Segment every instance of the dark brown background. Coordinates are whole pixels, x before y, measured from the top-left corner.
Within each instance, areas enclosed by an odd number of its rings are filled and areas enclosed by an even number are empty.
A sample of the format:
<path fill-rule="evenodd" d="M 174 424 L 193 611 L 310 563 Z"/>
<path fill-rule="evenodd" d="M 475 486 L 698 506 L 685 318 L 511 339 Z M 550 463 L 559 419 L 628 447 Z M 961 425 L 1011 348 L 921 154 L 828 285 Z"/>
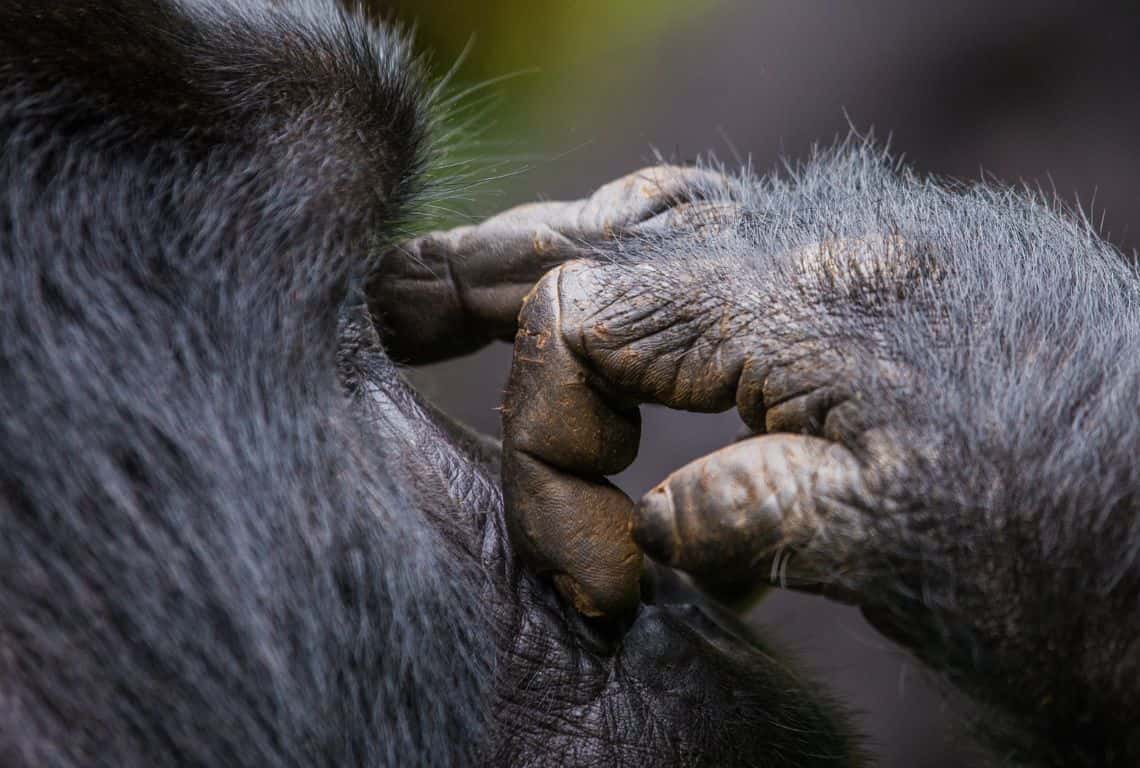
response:
<path fill-rule="evenodd" d="M 481 137 L 468 151 L 502 161 L 482 175 L 518 174 L 477 186 L 450 204 L 477 216 L 529 198 L 574 198 L 615 177 L 652 161 L 652 147 L 681 160 L 712 150 L 724 160 L 749 155 L 758 169 L 772 168 L 781 155 L 802 159 L 814 142 L 829 143 L 853 127 L 874 131 L 919 169 L 968 180 L 987 174 L 1004 181 L 1040 184 L 1102 219 L 1106 236 L 1129 251 L 1140 243 L 1140 100 L 1140 13 L 1134 3 L 970 2 L 695 2 L 641 0 L 389 2 L 398 18 L 418 21 L 420 45 L 437 49 L 437 68 L 444 69 L 474 33 L 472 52 L 458 74 L 457 86 L 537 67 L 480 93 L 492 93 Z M 974 764 L 977 757 L 954 727 L 953 711 L 919 667 L 868 628 L 856 612 L 813 599 L 781 594 L 770 597 L 754 614 L 855 708 L 883 766 L 930 767 Z M 641 456 L 618 483 L 636 495 L 688 460 L 723 445 L 738 428 L 735 415 L 697 416 L 646 408 Z M 479 429 L 498 431 L 497 407 L 509 359 L 509 348 L 499 345 L 476 356 L 417 371 L 414 379 L 445 408 Z"/>

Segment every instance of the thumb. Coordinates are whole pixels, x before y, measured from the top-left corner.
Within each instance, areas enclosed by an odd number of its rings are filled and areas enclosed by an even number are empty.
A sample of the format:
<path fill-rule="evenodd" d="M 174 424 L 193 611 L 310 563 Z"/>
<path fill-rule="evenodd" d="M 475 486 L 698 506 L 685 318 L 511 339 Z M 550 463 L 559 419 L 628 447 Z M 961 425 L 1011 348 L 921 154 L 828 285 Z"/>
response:
<path fill-rule="evenodd" d="M 862 466 L 844 446 L 818 438 L 787 434 L 762 436 L 738 442 L 682 467 L 645 495 L 635 509 L 633 537 L 640 547 L 655 560 L 690 573 L 706 587 L 735 590 L 770 583 L 778 586 L 816 591 L 823 585 L 839 581 L 838 566 L 862 536 L 860 500 L 866 498 Z"/>

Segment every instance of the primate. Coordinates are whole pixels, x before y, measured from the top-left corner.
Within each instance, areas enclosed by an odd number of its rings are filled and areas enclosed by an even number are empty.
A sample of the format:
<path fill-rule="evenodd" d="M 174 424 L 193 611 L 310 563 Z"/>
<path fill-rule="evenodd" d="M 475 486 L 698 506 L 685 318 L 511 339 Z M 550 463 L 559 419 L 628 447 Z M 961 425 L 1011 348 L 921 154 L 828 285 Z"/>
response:
<path fill-rule="evenodd" d="M 873 622 L 976 699 L 1007 763 L 1135 765 L 1137 757 L 1137 481 L 1140 289 L 1136 273 L 1086 227 L 1037 200 L 1001 191 L 951 189 L 914 178 L 862 145 L 835 152 L 782 179 L 663 167 L 625 177 L 579 203 L 529 205 L 473 226 L 401 243 L 432 160 L 437 94 L 401 36 L 329 1 L 189 0 L 11 0 L 0 8 L 0 690 L 0 761 L 5 765 L 863 765 L 866 759 L 841 707 L 752 631 L 633 545 L 721 595 L 767 580 L 859 603 Z M 676 473 L 636 508 L 603 481 L 635 452 L 638 402 L 705 410 L 737 406 L 755 436 Z M 517 333 L 503 448 L 451 421 L 412 391 L 397 366 L 458 354 Z"/>

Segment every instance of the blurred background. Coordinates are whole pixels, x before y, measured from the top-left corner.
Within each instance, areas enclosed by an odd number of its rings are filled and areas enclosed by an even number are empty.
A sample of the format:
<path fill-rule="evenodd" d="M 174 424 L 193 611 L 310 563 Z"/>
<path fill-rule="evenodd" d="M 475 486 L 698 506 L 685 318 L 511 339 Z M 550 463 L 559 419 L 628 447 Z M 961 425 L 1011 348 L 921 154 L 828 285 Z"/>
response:
<path fill-rule="evenodd" d="M 853 128 L 873 132 L 920 170 L 970 181 L 986 177 L 1040 185 L 1088 212 L 1106 236 L 1130 254 L 1140 241 L 1140 3 L 1106 3 L 878 0 L 859 2 L 698 0 L 377 0 L 376 12 L 415 25 L 419 48 L 431 52 L 436 74 L 446 73 L 467 48 L 454 76 L 452 91 L 474 89 L 460 101 L 472 123 L 460 153 L 484 160 L 473 184 L 439 209 L 445 223 L 459 223 L 526 200 L 580 198 L 602 183 L 654 161 L 654 150 L 681 162 L 711 151 L 728 163 L 751 160 L 759 171 L 776 167 L 781 157 L 805 158 L 813 143 L 829 144 Z M 750 617 L 797 652 L 811 670 L 856 710 L 881 766 L 932 768 L 976 764 L 977 756 L 955 726 L 954 708 L 914 663 L 873 632 L 855 611 L 810 598 L 774 593 Z M 697 416 L 645 408 L 641 457 L 617 482 L 635 498 L 680 465 L 727 443 L 740 427 L 735 415 Z M 502 343 L 477 355 L 413 372 L 418 385 L 448 411 L 481 430 L 498 433 L 498 406 L 511 352 Z"/>

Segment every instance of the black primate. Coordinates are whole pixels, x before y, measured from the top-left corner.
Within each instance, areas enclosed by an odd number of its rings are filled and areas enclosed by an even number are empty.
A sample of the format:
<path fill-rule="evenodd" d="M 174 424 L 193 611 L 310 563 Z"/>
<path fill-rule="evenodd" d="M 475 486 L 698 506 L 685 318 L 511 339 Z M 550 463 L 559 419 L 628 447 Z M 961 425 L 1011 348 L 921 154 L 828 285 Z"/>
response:
<path fill-rule="evenodd" d="M 762 436 L 727 454 L 780 490 L 766 446 L 789 447 L 797 466 L 834 461 L 808 477 L 789 470 L 795 505 L 752 507 L 730 537 L 716 532 L 741 477 L 714 461 L 712 499 L 675 474 L 667 510 L 651 498 L 638 512 L 636 536 L 649 552 L 712 583 L 766 577 L 860 602 L 871 618 L 982 703 L 1008 760 L 1056 765 L 1137 763 L 1138 507 L 1140 436 L 1140 280 L 1108 246 L 1046 205 L 1004 192 L 948 190 L 898 173 L 864 146 L 817 161 L 793 179 L 729 180 L 710 171 L 659 168 L 615 182 L 583 202 L 522 207 L 480 224 L 394 246 L 430 162 L 436 98 L 400 36 L 324 0 L 276 3 L 251 0 L 11 0 L 0 7 L 0 757 L 2 765 L 862 765 L 843 713 L 814 685 L 723 612 L 656 567 L 616 626 L 582 618 L 530 564 L 552 571 L 575 606 L 592 608 L 573 557 L 553 568 L 533 552 L 502 502 L 498 445 L 451 423 L 416 397 L 394 363 L 440 358 L 513 334 L 521 299 L 549 268 L 587 256 L 541 283 L 523 318 L 564 302 L 557 365 L 582 360 L 625 425 L 638 399 L 709 411 L 736 404 L 755 431 L 812 433 Z M 522 439 L 592 412 L 549 412 L 509 429 L 508 477 L 519 453 L 559 463 Z M 662 531 L 661 520 L 708 512 L 706 521 Z M 637 568 L 625 568 L 618 586 L 636 591 Z M 605 529 L 599 529 L 598 568 L 606 569 Z"/>

